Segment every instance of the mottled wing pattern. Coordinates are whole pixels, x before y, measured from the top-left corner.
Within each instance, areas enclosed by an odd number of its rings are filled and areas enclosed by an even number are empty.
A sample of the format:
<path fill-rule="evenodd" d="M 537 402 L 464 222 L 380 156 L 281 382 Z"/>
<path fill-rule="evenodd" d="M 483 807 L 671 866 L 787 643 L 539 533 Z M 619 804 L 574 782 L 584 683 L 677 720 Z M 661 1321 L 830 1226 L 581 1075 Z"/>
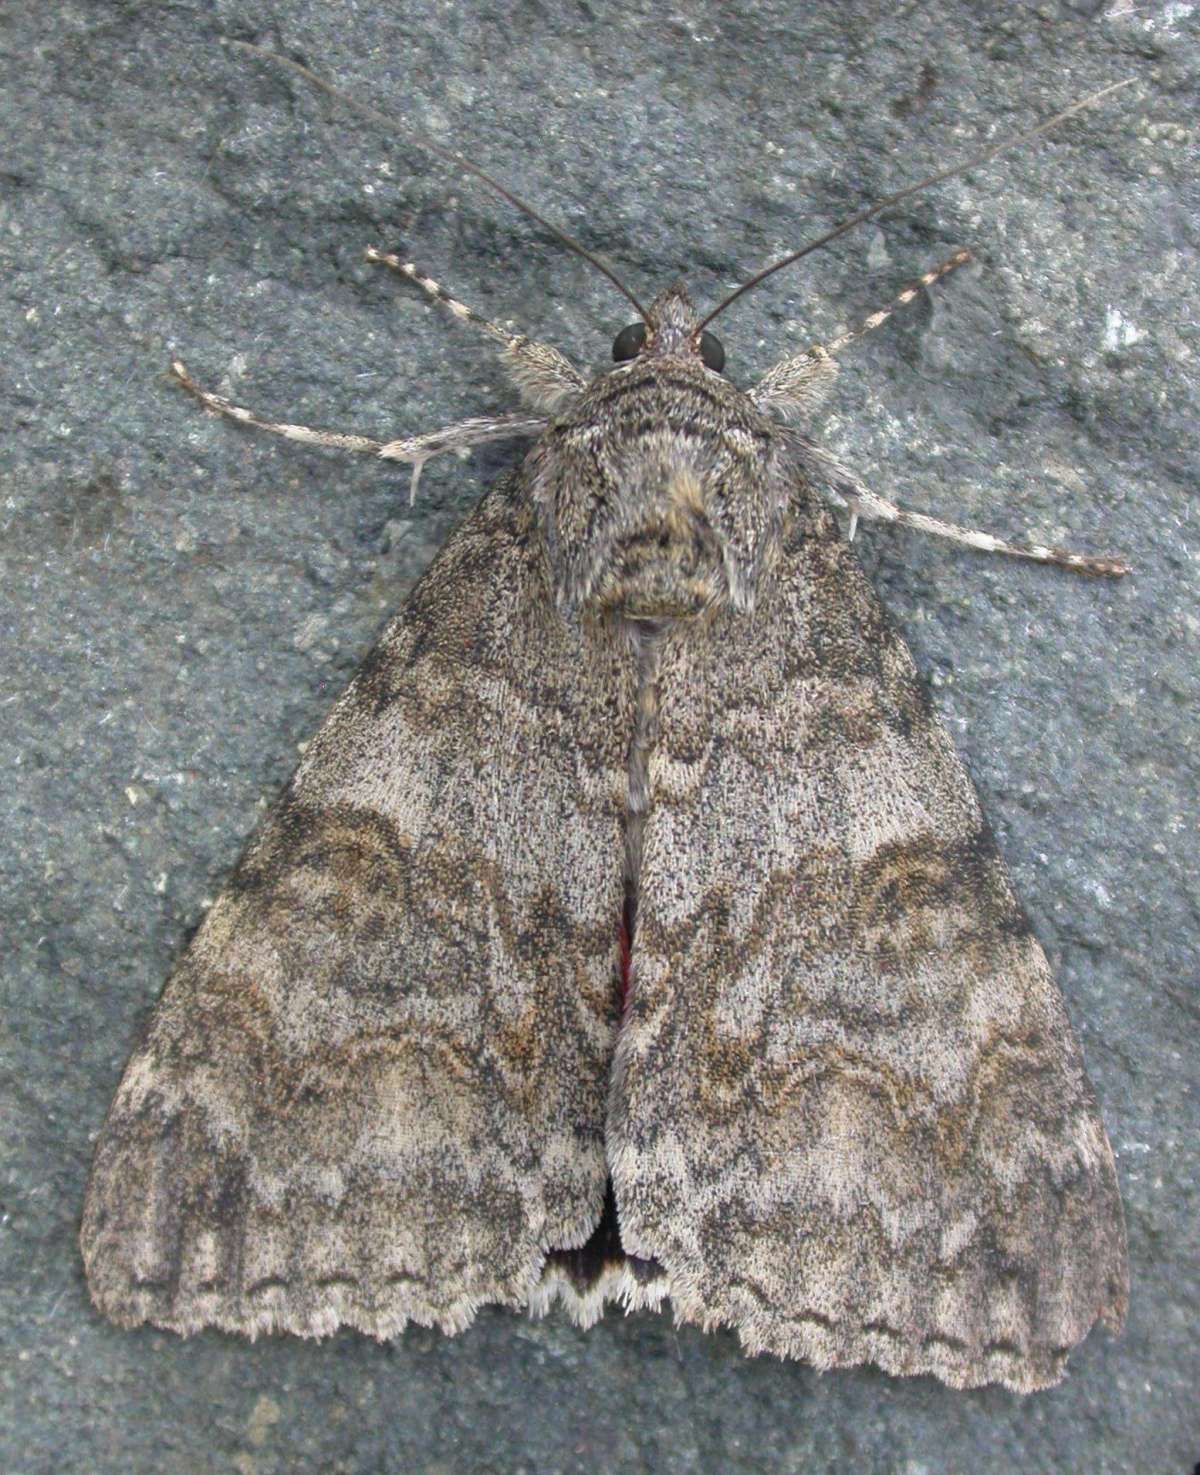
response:
<path fill-rule="evenodd" d="M 1066 1353 L 1098 1318 L 1119 1326 L 1127 1299 L 1124 1236 L 1112 1156 L 1055 981 L 1017 903 L 966 773 L 931 709 L 910 657 L 825 509 L 801 501 L 798 524 L 754 616 L 721 615 L 707 634 L 681 629 L 664 640 L 659 669 L 658 745 L 652 750 L 630 1005 L 619 1041 L 608 1143 L 626 1252 L 662 1263 L 677 1316 L 736 1327 L 747 1350 L 802 1357 L 823 1368 L 872 1361 L 893 1373 L 930 1372 L 958 1387 L 997 1381 L 1025 1391 L 1058 1381 Z"/>
<path fill-rule="evenodd" d="M 122 1324 L 324 1334 L 343 1324 L 386 1338 L 410 1319 L 456 1331 L 483 1302 L 528 1303 L 549 1245 L 581 1245 L 599 1221 L 605 1194 L 604 1114 L 616 1019 L 617 923 L 622 911 L 626 744 L 632 698 L 629 662 L 614 634 L 587 627 L 573 632 L 556 616 L 523 482 L 515 478 L 495 489 L 451 539 L 337 705 L 174 974 L 123 1079 L 97 1147 L 81 1237 L 92 1294 L 102 1311 Z"/>

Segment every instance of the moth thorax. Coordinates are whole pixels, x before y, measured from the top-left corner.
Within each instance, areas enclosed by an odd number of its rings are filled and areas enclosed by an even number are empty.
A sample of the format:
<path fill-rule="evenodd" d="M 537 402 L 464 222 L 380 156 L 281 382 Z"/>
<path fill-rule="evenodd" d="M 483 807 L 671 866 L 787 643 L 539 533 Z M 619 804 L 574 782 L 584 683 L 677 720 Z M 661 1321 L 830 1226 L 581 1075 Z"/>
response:
<path fill-rule="evenodd" d="M 592 597 L 602 611 L 637 619 L 687 618 L 728 600 L 729 590 L 721 542 L 706 514 L 701 479 L 690 467 L 671 467 L 659 495 L 613 539 Z"/>

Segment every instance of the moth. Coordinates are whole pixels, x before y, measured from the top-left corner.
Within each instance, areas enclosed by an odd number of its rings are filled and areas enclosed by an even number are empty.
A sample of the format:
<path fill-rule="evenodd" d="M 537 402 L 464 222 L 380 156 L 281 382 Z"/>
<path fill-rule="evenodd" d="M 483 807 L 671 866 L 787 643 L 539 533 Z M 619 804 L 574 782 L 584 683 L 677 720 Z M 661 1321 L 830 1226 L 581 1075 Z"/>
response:
<path fill-rule="evenodd" d="M 747 391 L 733 385 L 709 323 L 750 285 L 930 181 L 876 204 L 760 274 L 702 318 L 679 283 L 644 307 L 595 257 L 548 226 L 619 285 L 639 315 L 614 341 L 615 366 L 589 379 L 556 350 L 485 321 L 400 257 L 370 252 L 497 342 L 527 409 L 389 443 L 267 421 L 176 374 L 211 410 L 292 439 L 420 466 L 433 454 L 512 436 L 533 439 L 527 454 L 454 533 L 335 706 L 170 979 L 127 1068 L 98 1141 L 80 1239 L 93 1301 L 116 1324 L 323 1336 L 343 1326 L 391 1339 L 410 1321 L 459 1333 L 488 1303 L 543 1312 L 558 1301 L 584 1327 L 611 1301 L 738 1333 L 745 1351 L 1030 1391 L 1058 1381 L 1068 1352 L 1097 1320 L 1119 1329 L 1128 1299 L 1125 1239 L 1113 1158 L 1059 991 L 1016 898 L 968 777 L 830 507 L 918 528 L 967 545 L 1114 576 L 1122 562 L 1004 541 L 901 509 L 871 491 L 799 428 L 834 380 L 837 353 L 891 314 L 778 363 Z M 968 257 L 963 250 L 899 295 L 902 303 Z"/>

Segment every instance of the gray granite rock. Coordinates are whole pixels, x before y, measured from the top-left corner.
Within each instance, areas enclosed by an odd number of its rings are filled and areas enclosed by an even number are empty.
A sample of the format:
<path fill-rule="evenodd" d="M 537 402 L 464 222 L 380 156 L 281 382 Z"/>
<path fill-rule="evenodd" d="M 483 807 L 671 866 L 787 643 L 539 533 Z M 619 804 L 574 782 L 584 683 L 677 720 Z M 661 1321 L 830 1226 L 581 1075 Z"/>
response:
<path fill-rule="evenodd" d="M 0 13 L 0 245 L 6 345 L 0 363 L 3 938 L 0 1468 L 9 1475 L 327 1472 L 832 1472 L 1183 1475 L 1200 1456 L 1197 1205 L 1196 604 L 1196 17 L 1190 4 L 763 3 L 330 5 L 60 0 Z M 1118 586 L 964 553 L 907 534 L 864 529 L 860 552 L 911 641 L 980 786 L 1023 897 L 1058 972 L 1119 1157 L 1134 1272 L 1130 1320 L 1119 1341 L 1093 1334 L 1060 1389 L 1029 1398 L 742 1358 L 735 1342 L 650 1315 L 612 1316 L 589 1333 L 492 1311 L 455 1341 L 418 1331 L 385 1348 L 348 1334 L 324 1344 L 118 1332 L 89 1308 L 74 1238 L 90 1148 L 140 1017 L 304 740 L 419 569 L 513 450 L 428 468 L 414 509 L 403 474 L 254 436 L 203 416 L 164 376 L 172 355 L 250 404 L 307 423 L 401 435 L 514 403 L 487 346 L 361 259 L 366 244 L 399 245 L 469 301 L 599 366 L 630 311 L 604 282 L 530 223 L 404 142 L 408 126 L 464 149 L 612 261 L 646 295 L 682 270 L 702 300 L 869 200 L 1089 90 L 1128 75 L 1137 85 L 1037 145 L 913 200 L 750 296 L 720 324 L 735 380 L 856 318 L 960 243 L 978 260 L 850 354 L 821 437 L 880 491 L 973 525 L 1128 553 L 1137 572 Z M 272 68 L 217 44 L 223 34 L 287 49 L 397 118 L 391 137 Z"/>

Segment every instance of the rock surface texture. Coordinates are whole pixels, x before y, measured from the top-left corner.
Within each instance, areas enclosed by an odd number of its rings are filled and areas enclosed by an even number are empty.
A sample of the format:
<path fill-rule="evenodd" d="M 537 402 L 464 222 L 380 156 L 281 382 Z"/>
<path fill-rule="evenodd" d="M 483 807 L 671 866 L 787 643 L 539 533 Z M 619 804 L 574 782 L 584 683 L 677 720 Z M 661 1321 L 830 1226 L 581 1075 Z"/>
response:
<path fill-rule="evenodd" d="M 1196 88 L 1200 16 L 1183 4 L 760 4 L 442 4 L 65 3 L 0 15 L 0 282 L 6 330 L 0 373 L 0 834 L 2 1212 L 0 1216 L 0 1468 L 11 1475 L 576 1472 L 1185 1475 L 1200 1457 L 1195 793 L 1199 649 L 1193 518 L 1198 472 Z M 928 191 L 764 285 L 720 320 L 730 378 L 744 385 L 786 353 L 831 338 L 962 245 L 976 258 L 849 353 L 815 436 L 881 494 L 977 529 L 1129 557 L 1135 572 L 1118 584 L 988 557 L 878 526 L 860 529 L 857 552 L 904 633 L 976 783 L 1025 909 L 1057 975 L 1115 1151 L 1129 1234 L 1131 1311 L 1119 1340 L 1097 1331 L 1073 1354 L 1064 1384 L 1031 1396 L 744 1356 L 735 1338 L 641 1311 L 582 1331 L 557 1312 L 538 1322 L 490 1309 L 460 1338 L 412 1328 L 390 1346 L 347 1332 L 323 1343 L 117 1330 L 91 1308 L 75 1239 L 94 1139 L 141 1021 L 252 829 L 375 634 L 455 523 L 522 451 L 502 445 L 430 465 L 410 507 L 407 473 L 249 433 L 205 415 L 165 374 L 178 356 L 201 382 L 273 417 L 389 438 L 518 408 L 489 344 L 362 256 L 367 246 L 398 250 L 475 307 L 600 368 L 631 312 L 606 282 L 535 226 L 407 141 L 408 129 L 461 149 L 607 259 L 644 299 L 682 274 L 700 303 L 869 202 L 1123 76 L 1136 84 L 1027 149 Z M 219 44 L 225 36 L 284 51 L 396 118 L 390 135 L 269 65 Z"/>

